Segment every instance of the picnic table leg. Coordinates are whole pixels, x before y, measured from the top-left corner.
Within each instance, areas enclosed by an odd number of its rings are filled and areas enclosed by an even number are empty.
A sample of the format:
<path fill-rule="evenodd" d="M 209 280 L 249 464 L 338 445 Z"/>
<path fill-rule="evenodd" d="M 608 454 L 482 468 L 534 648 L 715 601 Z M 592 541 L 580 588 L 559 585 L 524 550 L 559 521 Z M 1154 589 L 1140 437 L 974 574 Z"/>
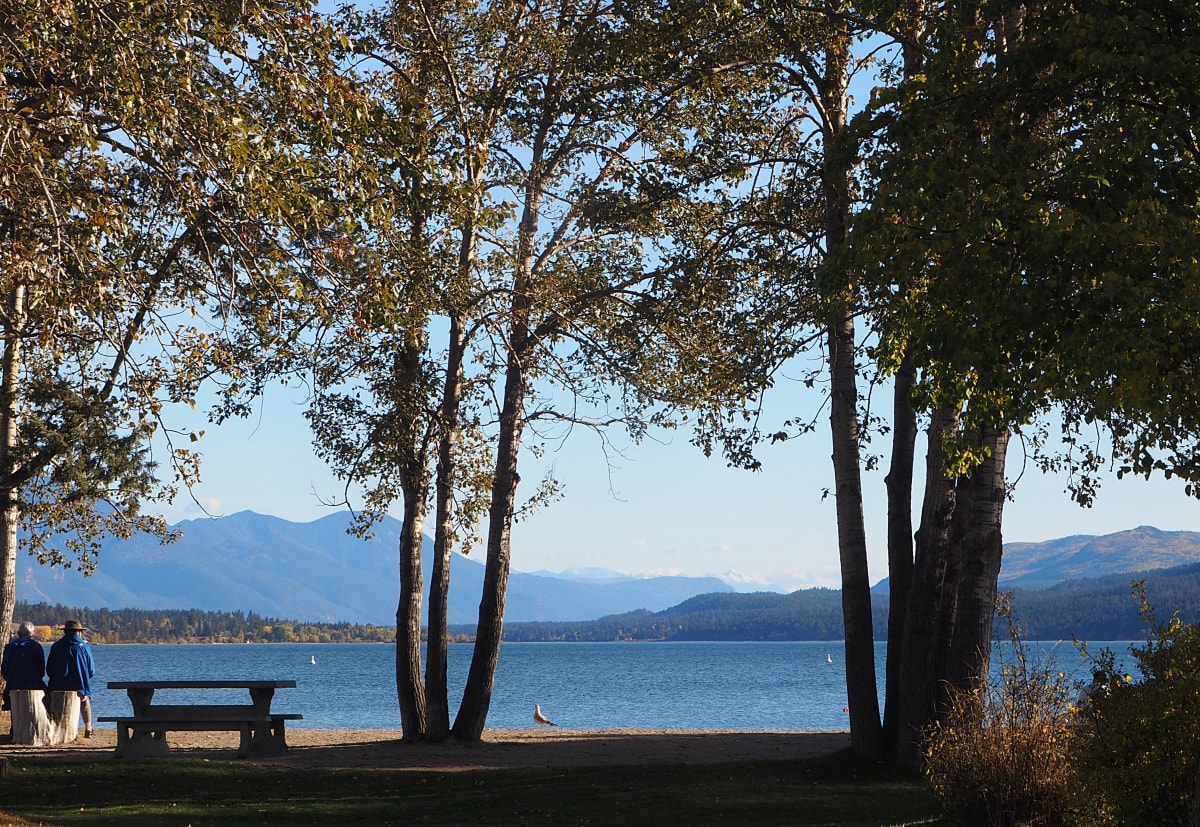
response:
<path fill-rule="evenodd" d="M 275 691 L 273 687 L 254 687 L 249 690 L 256 714 L 262 716 L 262 721 L 253 725 L 249 752 L 257 756 L 271 756 L 286 753 L 287 749 L 282 718 L 276 724 L 276 719 L 270 717 L 270 706 Z"/>
<path fill-rule="evenodd" d="M 273 697 L 275 691 L 273 687 L 252 687 L 249 691 L 254 708 L 256 713 L 265 717 L 270 715 L 270 708 Z"/>
<path fill-rule="evenodd" d="M 117 723 L 117 744 L 114 753 L 114 757 L 118 758 L 125 757 L 129 747 L 130 739 L 130 726 L 122 723 Z"/>
<path fill-rule="evenodd" d="M 134 717 L 142 717 L 148 714 L 148 709 L 151 705 L 154 694 L 154 688 L 129 688 L 127 692 L 133 711 Z"/>
<path fill-rule="evenodd" d="M 165 731 L 152 731 L 131 726 L 118 725 L 118 743 L 114 755 L 118 757 L 150 757 L 166 755 L 170 752 Z M 148 716 L 155 690 L 151 687 L 127 688 L 127 693 L 135 717 Z"/>
<path fill-rule="evenodd" d="M 119 758 L 135 758 L 163 756 L 169 754 L 170 750 L 166 737 L 166 731 L 154 731 L 128 724 L 118 724 L 118 743 L 113 756 Z"/>
<path fill-rule="evenodd" d="M 268 731 L 270 735 L 272 747 L 277 754 L 287 753 L 288 749 L 286 742 L 285 727 L 285 718 L 272 718 L 268 727 Z"/>
<path fill-rule="evenodd" d="M 254 736 L 252 725 L 248 722 L 242 724 L 240 732 L 240 739 L 239 748 L 237 754 L 239 758 L 245 758 L 250 756 L 254 750 Z"/>
<path fill-rule="evenodd" d="M 251 733 L 248 749 L 242 750 L 248 755 L 256 757 L 266 757 L 282 755 L 288 752 L 283 719 L 271 717 L 250 725 Z"/>

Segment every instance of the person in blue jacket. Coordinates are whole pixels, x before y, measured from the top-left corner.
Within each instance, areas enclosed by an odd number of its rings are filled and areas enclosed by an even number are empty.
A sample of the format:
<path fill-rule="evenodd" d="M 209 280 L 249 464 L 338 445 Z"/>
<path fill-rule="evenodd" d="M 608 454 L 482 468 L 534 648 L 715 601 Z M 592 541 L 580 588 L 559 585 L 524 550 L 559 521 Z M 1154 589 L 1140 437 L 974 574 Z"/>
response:
<path fill-rule="evenodd" d="M 47 673 L 49 680 L 49 691 L 77 691 L 80 697 L 80 710 L 85 727 L 84 738 L 93 738 L 90 679 L 95 676 L 91 648 L 81 634 L 87 629 L 75 620 L 69 620 L 64 624 L 62 637 L 52 645 L 47 662 Z"/>
<path fill-rule="evenodd" d="M 3 694 L 3 710 L 11 708 L 9 690 L 45 690 L 45 656 L 43 648 L 34 637 L 35 626 L 28 622 L 22 622 L 18 629 L 18 637 L 5 645 L 0 671 L 5 683 Z"/>

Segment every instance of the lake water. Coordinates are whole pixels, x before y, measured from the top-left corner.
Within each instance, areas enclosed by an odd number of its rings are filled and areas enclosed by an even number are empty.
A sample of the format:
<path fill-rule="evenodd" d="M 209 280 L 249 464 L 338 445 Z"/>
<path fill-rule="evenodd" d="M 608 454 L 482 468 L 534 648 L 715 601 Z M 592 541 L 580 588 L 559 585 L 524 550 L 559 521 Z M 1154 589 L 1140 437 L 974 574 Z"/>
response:
<path fill-rule="evenodd" d="M 489 729 L 529 729 L 535 702 L 560 726 L 573 729 L 654 728 L 761 730 L 844 730 L 848 727 L 843 666 L 844 648 L 840 642 L 657 642 L 649 643 L 526 643 L 502 645 L 487 725 Z M 294 726 L 305 728 L 400 728 L 394 680 L 394 646 L 383 644 L 226 644 L 222 645 L 93 645 L 97 672 L 93 703 L 95 716 L 129 715 L 131 709 L 125 692 L 105 689 L 107 682 L 158 679 L 185 680 L 293 679 L 298 687 L 278 690 L 272 708 L 277 711 L 304 715 Z M 159 703 L 247 703 L 245 691 L 165 690 L 155 694 Z M 448 670 L 452 723 L 473 650 L 468 643 L 450 646 Z M 1066 642 L 1050 651 L 1060 668 L 1083 682 L 1091 673 L 1072 645 Z M 876 646 L 877 673 L 882 684 L 885 644 Z M 1128 643 L 1107 644 L 1118 653 L 1127 652 Z M 1104 644 L 1092 643 L 1091 652 L 1098 653 Z"/>

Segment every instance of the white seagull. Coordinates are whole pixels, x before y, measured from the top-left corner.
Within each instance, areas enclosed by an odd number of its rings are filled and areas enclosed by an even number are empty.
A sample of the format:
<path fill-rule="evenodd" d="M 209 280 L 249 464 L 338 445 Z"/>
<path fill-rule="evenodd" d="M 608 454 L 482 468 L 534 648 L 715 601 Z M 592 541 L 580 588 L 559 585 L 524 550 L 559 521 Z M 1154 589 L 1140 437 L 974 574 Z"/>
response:
<path fill-rule="evenodd" d="M 556 726 L 556 724 L 548 719 L 543 713 L 538 704 L 535 704 L 535 707 L 533 715 L 533 721 L 538 726 Z"/>

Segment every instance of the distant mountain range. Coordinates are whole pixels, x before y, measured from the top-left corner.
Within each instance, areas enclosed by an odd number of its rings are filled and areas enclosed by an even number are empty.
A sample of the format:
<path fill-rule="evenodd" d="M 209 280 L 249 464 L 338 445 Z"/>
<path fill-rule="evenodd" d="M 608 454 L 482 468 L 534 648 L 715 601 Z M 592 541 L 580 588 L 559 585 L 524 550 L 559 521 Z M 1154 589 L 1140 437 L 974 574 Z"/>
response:
<path fill-rule="evenodd" d="M 18 560 L 18 599 L 28 604 L 41 602 L 93 608 L 193 608 L 214 611 L 251 611 L 267 617 L 313 622 L 343 621 L 393 626 L 398 598 L 398 541 L 401 522 L 387 517 L 368 541 L 345 533 L 351 517 L 342 511 L 303 525 L 246 511 L 223 518 L 184 521 L 181 540 L 165 546 L 146 536 L 105 543 L 96 574 L 86 579 L 77 572 L 46 568 L 25 556 Z M 1025 591 L 1045 589 L 1083 577 L 1096 578 L 1200 563 L 1200 532 L 1166 532 L 1146 526 L 1101 537 L 1077 536 L 1039 543 L 1006 544 L 1000 587 Z M 637 611 L 660 612 L 698 595 L 735 592 L 731 585 L 716 577 L 638 577 L 592 570 L 573 575 L 511 572 L 505 617 L 508 622 L 580 621 Z M 449 622 L 458 625 L 475 623 L 484 568 L 481 562 L 456 554 L 452 564 Z M 731 595 L 734 603 L 752 595 Z M 885 580 L 876 591 L 887 591 Z"/>
<path fill-rule="evenodd" d="M 1200 532 L 1176 531 L 1163 531 L 1149 525 L 1102 536 L 1077 535 L 1038 543 L 1005 543 L 1000 582 L 1002 586 L 1030 589 L 1045 589 L 1063 581 L 1084 578 L 1097 578 L 1118 574 L 1159 570 L 1200 562 Z"/>
<path fill-rule="evenodd" d="M 394 626 L 399 593 L 398 545 L 401 522 L 389 517 L 379 524 L 368 541 L 346 533 L 351 515 L 340 511 L 310 523 L 296 523 L 247 511 L 221 518 L 180 522 L 182 538 L 166 546 L 147 536 L 105 542 L 95 575 L 85 578 L 78 571 L 46 568 L 27 556 L 18 559 L 18 600 L 94 608 L 185 608 L 252 611 L 268 617 L 306 621 L 343 621 Z M 640 609 L 661 610 L 700 593 L 732 592 L 730 585 L 715 577 L 613 577 L 573 579 L 512 571 L 509 578 L 506 615 L 507 621 L 580 620 Z M 453 558 L 448 622 L 463 625 L 476 622 L 484 569 L 482 562 L 457 554 Z M 425 579 L 428 584 L 431 553 L 427 537 Z"/>

